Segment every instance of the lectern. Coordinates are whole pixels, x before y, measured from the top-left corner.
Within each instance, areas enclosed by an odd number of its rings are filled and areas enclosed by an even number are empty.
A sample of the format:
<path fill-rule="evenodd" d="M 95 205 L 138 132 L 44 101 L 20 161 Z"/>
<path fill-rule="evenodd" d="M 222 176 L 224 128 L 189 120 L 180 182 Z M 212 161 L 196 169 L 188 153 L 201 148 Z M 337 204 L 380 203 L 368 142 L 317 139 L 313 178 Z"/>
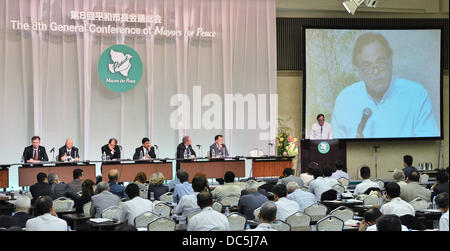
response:
<path fill-rule="evenodd" d="M 322 166 L 329 166 L 334 168 L 336 161 L 339 160 L 344 164 L 344 168 L 346 169 L 346 145 L 345 141 L 337 140 L 316 140 L 303 139 L 301 142 L 301 173 L 305 172 L 310 162 L 315 162 Z"/>

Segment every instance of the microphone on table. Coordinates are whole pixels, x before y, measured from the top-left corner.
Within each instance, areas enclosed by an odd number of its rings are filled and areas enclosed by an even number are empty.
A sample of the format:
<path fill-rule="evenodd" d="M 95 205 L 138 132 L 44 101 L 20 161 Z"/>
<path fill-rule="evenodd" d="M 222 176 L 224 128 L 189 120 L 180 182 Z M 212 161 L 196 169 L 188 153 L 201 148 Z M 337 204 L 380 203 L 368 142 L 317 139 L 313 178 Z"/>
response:
<path fill-rule="evenodd" d="M 369 108 L 365 108 L 363 111 L 362 117 L 360 122 L 358 126 L 358 130 L 357 133 L 356 138 L 364 138 L 363 132 L 366 126 L 366 124 L 368 120 L 371 116 L 372 114 L 372 110 Z"/>
<path fill-rule="evenodd" d="M 51 153 L 55 151 L 55 147 L 54 147 L 50 150 L 50 154 Z"/>
<path fill-rule="evenodd" d="M 157 150 L 159 146 L 157 145 L 153 145 Z"/>

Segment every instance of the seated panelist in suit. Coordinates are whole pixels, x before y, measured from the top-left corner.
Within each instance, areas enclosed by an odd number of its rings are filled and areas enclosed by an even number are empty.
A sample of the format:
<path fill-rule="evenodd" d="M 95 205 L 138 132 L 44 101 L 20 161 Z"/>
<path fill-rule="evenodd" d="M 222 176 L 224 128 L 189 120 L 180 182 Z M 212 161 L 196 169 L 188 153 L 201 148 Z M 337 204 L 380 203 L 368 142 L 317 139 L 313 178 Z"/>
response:
<path fill-rule="evenodd" d="M 108 157 L 109 155 L 109 159 L 119 159 L 121 158 L 120 149 L 118 145 L 117 146 L 117 141 L 115 138 L 111 138 L 108 143 L 101 148 L 102 155 L 104 152 Z"/>
<path fill-rule="evenodd" d="M 210 146 L 210 156 L 212 157 L 214 151 L 214 153 L 216 158 L 221 158 L 228 157 L 229 155 L 227 149 L 227 148 L 223 142 L 223 136 L 221 135 L 216 135 L 215 138 L 215 143 Z"/>
<path fill-rule="evenodd" d="M 40 137 L 38 136 L 33 136 L 32 139 L 32 145 L 25 148 L 23 154 L 23 160 L 26 162 L 30 163 L 44 161 L 48 161 L 48 157 L 46 153 L 45 147 L 41 146 L 40 145 Z"/>
<path fill-rule="evenodd" d="M 58 160 L 61 161 L 75 161 L 73 160 L 79 161 L 79 150 L 78 148 L 73 146 L 73 140 L 69 138 L 68 140 L 67 138 L 65 145 L 63 146 L 59 149 Z"/>
<path fill-rule="evenodd" d="M 142 139 L 142 146 L 135 149 L 135 153 L 133 156 L 133 160 L 139 160 L 142 152 L 143 159 L 152 159 L 156 158 L 156 155 L 154 149 L 155 148 L 150 145 L 150 141 L 149 138 L 146 137 Z"/>
<path fill-rule="evenodd" d="M 177 159 L 185 159 L 185 152 L 186 152 L 188 156 L 186 157 L 189 159 L 196 158 L 196 154 L 192 147 L 192 140 L 190 136 L 184 136 L 182 140 L 182 143 L 179 144 L 177 148 L 177 156 L 176 154 Z M 177 171 L 180 167 L 180 164 L 178 160 L 177 161 L 176 169 Z"/>

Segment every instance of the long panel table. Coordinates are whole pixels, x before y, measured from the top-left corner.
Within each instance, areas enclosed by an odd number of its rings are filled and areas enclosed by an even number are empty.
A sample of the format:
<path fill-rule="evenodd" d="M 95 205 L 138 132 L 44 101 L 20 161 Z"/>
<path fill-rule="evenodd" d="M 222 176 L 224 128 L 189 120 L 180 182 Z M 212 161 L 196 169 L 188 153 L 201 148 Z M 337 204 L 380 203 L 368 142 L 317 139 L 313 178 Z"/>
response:
<path fill-rule="evenodd" d="M 245 177 L 245 160 L 237 159 L 204 159 L 190 160 L 184 160 L 180 161 L 180 168 L 186 170 L 191 180 L 195 174 L 204 174 L 208 178 L 223 178 L 225 172 L 230 171 L 234 173 L 236 177 Z"/>
<path fill-rule="evenodd" d="M 8 188 L 9 186 L 9 165 L 0 165 L 0 188 Z"/>
<path fill-rule="evenodd" d="M 133 182 L 137 173 L 142 172 L 146 173 L 149 180 L 151 175 L 156 172 L 161 172 L 164 176 L 167 181 L 173 179 L 172 165 L 172 161 L 160 160 L 154 160 L 152 161 L 106 161 L 102 162 L 101 171 L 103 180 L 107 180 L 109 170 L 113 169 L 117 169 L 120 174 L 119 178 L 119 182 Z"/>
<path fill-rule="evenodd" d="M 291 156 L 281 157 L 277 157 L 247 157 L 247 159 L 252 159 L 252 177 L 278 177 L 282 175 L 285 168 L 292 168 L 292 159 L 295 158 Z"/>
<path fill-rule="evenodd" d="M 19 186 L 23 187 L 26 186 L 31 186 L 37 182 L 37 174 L 41 172 L 48 174 L 51 173 L 56 173 L 58 176 L 60 181 L 66 183 L 70 183 L 73 179 L 73 170 L 78 169 L 83 169 L 83 179 L 92 179 L 95 183 L 96 177 L 96 165 L 86 162 L 72 162 L 68 163 L 64 162 L 50 162 L 48 163 L 43 163 L 31 165 L 32 164 L 24 164 L 18 168 L 19 176 Z"/>

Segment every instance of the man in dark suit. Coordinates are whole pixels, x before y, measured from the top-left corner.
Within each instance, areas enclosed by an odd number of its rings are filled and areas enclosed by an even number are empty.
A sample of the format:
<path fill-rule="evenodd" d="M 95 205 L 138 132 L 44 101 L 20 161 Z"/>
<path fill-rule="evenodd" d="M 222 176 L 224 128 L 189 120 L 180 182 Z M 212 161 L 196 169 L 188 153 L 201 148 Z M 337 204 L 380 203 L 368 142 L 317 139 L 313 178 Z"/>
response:
<path fill-rule="evenodd" d="M 50 197 L 51 193 L 51 187 L 48 183 L 47 179 L 47 175 L 44 173 L 38 173 L 37 176 L 37 183 L 35 184 L 30 187 L 30 191 L 32 195 L 33 198 L 31 202 L 33 204 L 40 196 L 49 195 Z"/>
<path fill-rule="evenodd" d="M 29 213 L 31 206 L 31 201 L 29 197 L 25 196 L 18 196 L 14 206 L 15 210 L 14 211 L 13 218 L 16 222 L 16 226 L 21 228 L 25 228 L 26 224 L 26 221 L 34 217 L 29 214 Z"/>
<path fill-rule="evenodd" d="M 46 153 L 45 147 L 41 146 L 40 145 L 40 137 L 38 136 L 33 136 L 32 139 L 32 145 L 25 148 L 23 154 L 23 158 L 25 162 L 34 163 L 32 162 L 48 161 L 48 157 Z"/>
<path fill-rule="evenodd" d="M 223 158 L 228 157 L 229 155 L 227 148 L 225 144 L 223 144 L 223 136 L 221 135 L 216 135 L 215 138 L 215 143 L 210 146 L 210 157 Z M 214 157 L 213 155 L 214 152 Z"/>
<path fill-rule="evenodd" d="M 182 143 L 179 144 L 177 148 L 177 159 L 181 159 L 185 159 L 185 152 L 188 156 L 187 157 L 188 159 L 195 158 L 196 158 L 196 154 L 192 147 L 192 140 L 190 136 L 184 136 L 182 140 Z M 180 168 L 180 164 L 179 160 L 177 160 L 176 170 L 178 170 Z"/>
<path fill-rule="evenodd" d="M 69 139 L 66 140 L 66 144 L 59 149 L 58 160 L 59 161 L 65 161 L 67 158 L 67 161 L 71 161 L 75 160 L 78 161 L 79 159 L 79 150 L 78 148 L 73 146 L 73 140 L 69 138 Z"/>
<path fill-rule="evenodd" d="M 108 144 L 103 146 L 101 149 L 102 154 L 105 153 L 108 157 L 109 155 L 109 159 L 119 159 L 121 158 L 120 149 L 118 145 L 117 146 L 117 141 L 115 138 L 111 138 L 108 143 Z"/>
<path fill-rule="evenodd" d="M 80 197 L 74 192 L 73 192 L 67 184 L 60 183 L 58 175 L 55 173 L 50 173 L 48 176 L 48 181 L 50 185 L 51 192 L 50 196 L 51 196 L 53 200 L 57 199 L 61 197 L 66 197 L 75 201 Z"/>
<path fill-rule="evenodd" d="M 405 177 L 409 177 L 409 175 L 413 172 L 418 172 L 417 168 L 412 166 L 413 162 L 413 157 L 409 155 L 405 155 L 403 158 L 404 162 L 404 169 L 402 169 L 405 175 Z"/>
<path fill-rule="evenodd" d="M 155 148 L 150 145 L 150 142 L 149 138 L 146 137 L 142 139 L 142 146 L 135 149 L 135 153 L 133 156 L 133 160 L 136 160 L 141 159 L 141 152 L 142 154 L 143 159 L 148 159 L 152 158 L 152 159 L 156 158 L 156 155 L 154 149 Z"/>

